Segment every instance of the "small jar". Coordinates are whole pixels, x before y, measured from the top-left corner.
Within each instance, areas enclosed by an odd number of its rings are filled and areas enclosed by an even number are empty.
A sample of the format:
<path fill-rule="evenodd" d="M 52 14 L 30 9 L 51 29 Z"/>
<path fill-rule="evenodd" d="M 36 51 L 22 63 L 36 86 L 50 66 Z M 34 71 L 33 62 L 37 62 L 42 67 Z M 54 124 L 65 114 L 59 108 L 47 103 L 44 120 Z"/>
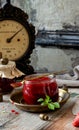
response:
<path fill-rule="evenodd" d="M 16 81 L 13 79 L 4 78 L 0 78 L 0 87 L 2 91 L 3 94 L 10 93 L 13 89 L 13 88 L 10 84 Z"/>
<path fill-rule="evenodd" d="M 0 102 L 4 101 L 3 100 L 3 95 L 1 87 L 0 89 Z"/>

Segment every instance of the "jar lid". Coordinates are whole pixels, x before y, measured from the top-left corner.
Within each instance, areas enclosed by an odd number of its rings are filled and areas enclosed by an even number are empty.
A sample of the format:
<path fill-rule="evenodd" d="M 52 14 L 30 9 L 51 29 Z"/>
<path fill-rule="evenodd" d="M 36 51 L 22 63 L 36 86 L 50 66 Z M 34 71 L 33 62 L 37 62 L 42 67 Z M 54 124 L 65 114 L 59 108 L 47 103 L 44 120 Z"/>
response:
<path fill-rule="evenodd" d="M 21 75 L 25 75 L 25 74 L 16 68 L 16 65 L 14 61 L 8 61 L 8 63 L 6 64 L 2 64 L 2 59 L 0 59 L 0 76 L 1 78 L 5 78 L 12 79 L 18 77 L 16 78 L 23 76 Z"/>

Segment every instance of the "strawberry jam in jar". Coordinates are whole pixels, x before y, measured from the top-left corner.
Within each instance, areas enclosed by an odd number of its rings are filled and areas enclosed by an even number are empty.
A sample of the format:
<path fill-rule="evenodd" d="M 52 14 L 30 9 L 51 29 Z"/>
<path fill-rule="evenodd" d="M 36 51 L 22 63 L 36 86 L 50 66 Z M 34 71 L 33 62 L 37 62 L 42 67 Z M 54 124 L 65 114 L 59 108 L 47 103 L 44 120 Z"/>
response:
<path fill-rule="evenodd" d="M 26 103 L 31 105 L 34 104 L 38 104 L 37 100 L 40 98 L 44 98 L 45 100 L 46 95 L 50 96 L 50 97 L 54 103 L 55 102 L 58 101 L 59 94 L 58 87 L 58 86 L 54 77 L 52 76 L 54 75 L 45 76 L 41 76 L 41 74 L 32 74 L 34 75 L 27 76 L 25 77 L 23 87 L 23 99 L 24 99 Z"/>
<path fill-rule="evenodd" d="M 23 75 L 25 74 L 23 73 L 19 70 L 16 68 L 16 63 L 13 61 L 11 61 L 6 58 L 2 58 L 2 57 L 1 53 L 2 54 L 0 51 L 0 89 L 1 89 L 3 94 L 9 93 L 13 90 L 13 86 L 12 88 L 11 83 L 15 83 L 15 81 Z"/>
<path fill-rule="evenodd" d="M 15 82 L 15 80 L 13 79 L 4 78 L 0 78 L 0 89 L 1 89 L 3 94 L 5 94 L 10 93 L 13 89 L 13 88 L 10 84 Z"/>

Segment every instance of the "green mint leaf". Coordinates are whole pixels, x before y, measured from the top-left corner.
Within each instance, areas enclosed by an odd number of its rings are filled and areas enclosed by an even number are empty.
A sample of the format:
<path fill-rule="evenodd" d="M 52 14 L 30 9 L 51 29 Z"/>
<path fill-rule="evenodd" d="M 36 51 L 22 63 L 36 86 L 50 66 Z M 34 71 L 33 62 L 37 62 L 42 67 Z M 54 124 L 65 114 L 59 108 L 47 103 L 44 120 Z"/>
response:
<path fill-rule="evenodd" d="M 50 98 L 49 103 L 52 102 L 52 98 L 51 100 Z"/>
<path fill-rule="evenodd" d="M 36 101 L 41 102 L 45 101 L 44 100 L 43 98 L 40 98 Z"/>
<path fill-rule="evenodd" d="M 45 102 L 48 104 L 50 100 L 50 97 L 47 95 L 46 94 Z"/>
<path fill-rule="evenodd" d="M 51 102 L 50 104 L 49 102 L 48 107 L 50 110 L 55 110 L 55 108 L 53 104 Z"/>
<path fill-rule="evenodd" d="M 44 106 L 49 105 L 45 102 L 42 102 L 41 105 Z"/>
<path fill-rule="evenodd" d="M 49 100 L 51 98 L 47 95 L 46 94 L 46 99 Z"/>
<path fill-rule="evenodd" d="M 54 102 L 53 104 L 55 108 L 60 108 L 60 104 L 58 102 Z"/>
<path fill-rule="evenodd" d="M 44 102 L 47 104 L 49 103 L 49 100 L 47 99 L 46 98 Z"/>
<path fill-rule="evenodd" d="M 52 102 L 52 100 L 47 94 L 45 99 L 41 98 L 36 101 L 41 102 L 41 105 L 44 106 L 49 106 L 47 107 L 51 110 L 55 110 L 55 108 L 60 108 L 60 104 L 57 102 Z"/>

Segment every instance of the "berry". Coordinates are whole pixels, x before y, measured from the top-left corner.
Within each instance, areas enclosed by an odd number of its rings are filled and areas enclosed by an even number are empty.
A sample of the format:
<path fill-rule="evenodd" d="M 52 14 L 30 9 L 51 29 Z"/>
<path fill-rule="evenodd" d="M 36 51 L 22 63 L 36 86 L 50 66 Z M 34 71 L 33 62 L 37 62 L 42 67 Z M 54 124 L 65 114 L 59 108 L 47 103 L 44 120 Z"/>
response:
<path fill-rule="evenodd" d="M 16 111 L 13 109 L 10 111 L 13 113 Z"/>
<path fill-rule="evenodd" d="M 72 123 L 74 125 L 72 126 L 79 127 L 79 113 L 78 113 Z"/>

